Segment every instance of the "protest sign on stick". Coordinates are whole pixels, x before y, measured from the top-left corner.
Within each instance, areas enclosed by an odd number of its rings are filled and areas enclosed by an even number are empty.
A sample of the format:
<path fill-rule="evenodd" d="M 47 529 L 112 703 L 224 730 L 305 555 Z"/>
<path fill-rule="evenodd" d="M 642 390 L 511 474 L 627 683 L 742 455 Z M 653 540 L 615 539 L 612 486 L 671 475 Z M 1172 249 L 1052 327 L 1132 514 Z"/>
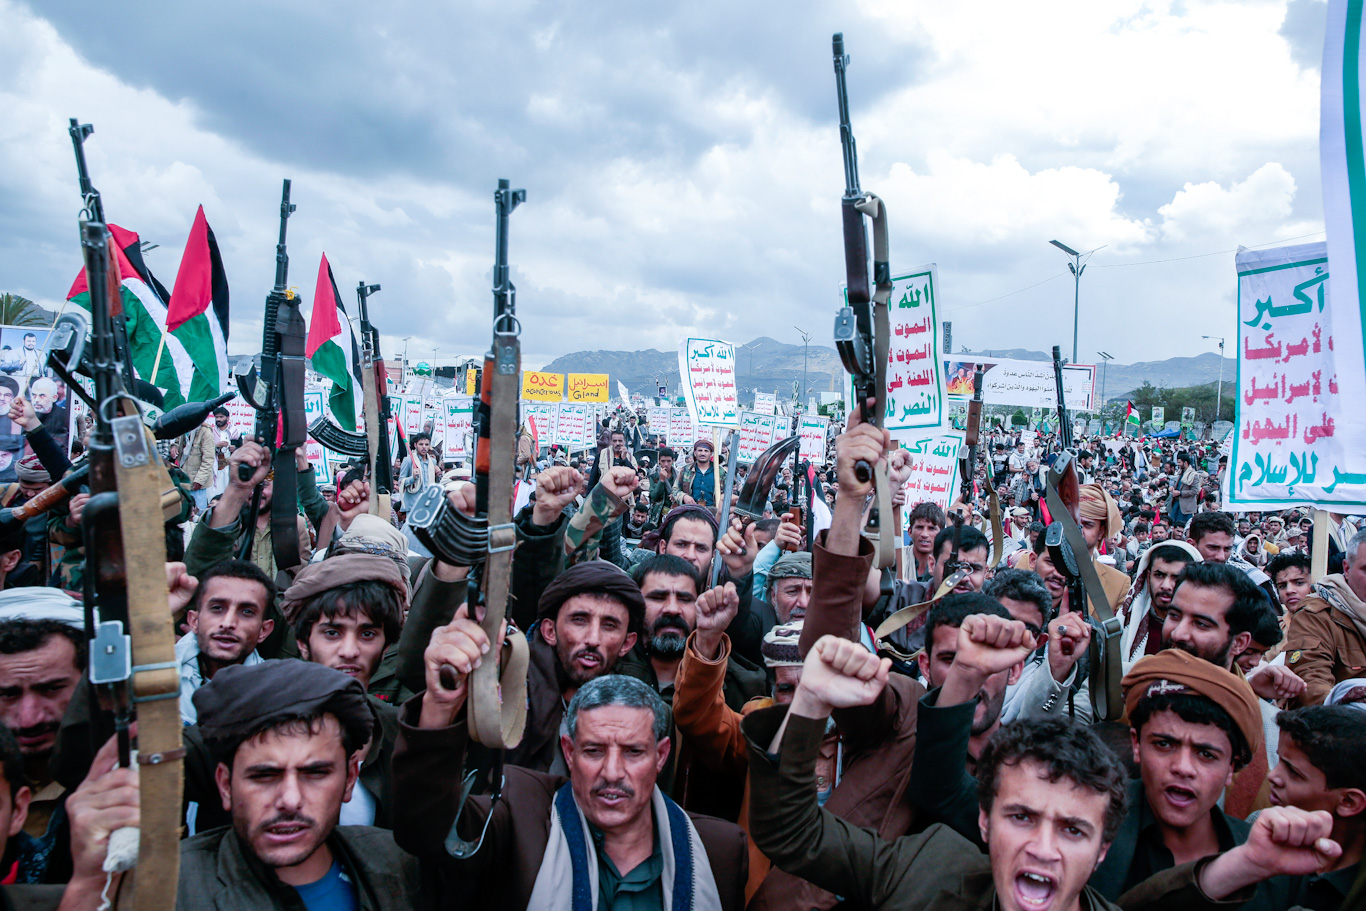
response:
<path fill-rule="evenodd" d="M 910 476 L 905 484 L 906 506 L 901 510 L 903 522 L 908 528 L 909 518 L 913 507 L 922 502 L 931 502 L 946 511 L 958 495 L 959 476 L 958 459 L 965 437 L 964 432 L 927 429 L 918 434 L 910 433 L 900 435 L 898 444 L 910 454 Z"/>
<path fill-rule="evenodd" d="M 557 407 L 555 442 L 571 451 L 579 451 L 592 447 L 595 436 L 590 432 L 591 418 L 588 403 L 560 403 Z"/>
<path fill-rule="evenodd" d="M 449 396 L 442 399 L 443 457 L 444 461 L 465 460 L 471 457 L 470 445 L 473 432 L 474 397 L 463 396 Z"/>
<path fill-rule="evenodd" d="M 738 457 L 741 462 L 751 463 L 769 447 L 775 440 L 778 419 L 774 416 L 753 412 L 742 412 L 738 446 Z"/>
<path fill-rule="evenodd" d="M 521 399 L 532 401 L 559 402 L 564 398 L 565 376 L 561 374 L 529 371 L 524 371 L 522 379 Z"/>
<path fill-rule="evenodd" d="M 684 338 L 679 347 L 679 365 L 687 408 L 696 424 L 703 427 L 738 428 L 740 412 L 735 384 L 735 354 L 733 345 L 715 339 Z"/>
<path fill-rule="evenodd" d="M 609 401 L 609 374 L 568 374 L 566 388 L 566 399 L 570 402 L 588 402 L 601 403 Z"/>
<path fill-rule="evenodd" d="M 932 264 L 895 279 L 889 305 L 890 331 L 886 377 L 885 427 L 891 431 L 941 425 L 944 421 L 945 387 L 942 361 L 939 352 L 939 325 L 936 307 L 938 287 L 936 267 Z"/>
<path fill-rule="evenodd" d="M 826 460 L 826 439 L 829 422 L 825 417 L 803 415 L 800 420 L 798 431 L 800 439 L 799 460 L 809 461 L 813 466 L 820 467 L 824 465 Z"/>
<path fill-rule="evenodd" d="M 774 415 L 776 407 L 776 393 L 755 392 L 755 398 L 754 411 L 761 414 Z"/>

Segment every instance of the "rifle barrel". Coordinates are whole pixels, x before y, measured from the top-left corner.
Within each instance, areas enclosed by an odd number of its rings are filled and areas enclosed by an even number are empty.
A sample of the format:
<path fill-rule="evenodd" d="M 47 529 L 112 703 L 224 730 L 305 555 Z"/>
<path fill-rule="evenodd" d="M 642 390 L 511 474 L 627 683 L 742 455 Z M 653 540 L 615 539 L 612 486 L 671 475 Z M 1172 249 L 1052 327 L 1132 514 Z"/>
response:
<path fill-rule="evenodd" d="M 832 46 L 837 85 L 837 90 L 840 118 L 840 125 L 846 184 L 846 198 L 861 197 L 858 173 L 856 145 L 852 130 L 846 83 L 846 71 L 850 59 L 844 52 L 844 45 L 842 33 L 835 33 L 832 39 Z"/>
<path fill-rule="evenodd" d="M 288 217 L 297 207 L 290 203 L 291 179 L 285 178 L 283 182 L 282 199 L 280 209 L 280 222 L 276 258 L 276 272 L 274 290 L 282 293 L 286 291 L 288 278 L 288 258 L 286 241 Z"/>

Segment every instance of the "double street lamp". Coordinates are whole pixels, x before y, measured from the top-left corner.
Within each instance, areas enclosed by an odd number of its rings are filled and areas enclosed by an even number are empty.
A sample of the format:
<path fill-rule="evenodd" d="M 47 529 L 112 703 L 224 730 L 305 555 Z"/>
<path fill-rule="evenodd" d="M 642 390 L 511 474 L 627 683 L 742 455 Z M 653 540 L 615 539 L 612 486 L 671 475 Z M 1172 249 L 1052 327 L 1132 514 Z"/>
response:
<path fill-rule="evenodd" d="M 1085 253 L 1081 253 L 1055 239 L 1049 242 L 1073 258 L 1068 267 L 1074 277 L 1074 334 L 1072 356 L 1072 363 L 1076 363 L 1078 358 L 1079 287 L 1080 278 L 1086 267 L 1082 261 L 1083 257 L 1089 258 L 1090 255 L 1108 245 L 1103 245 Z"/>
<path fill-rule="evenodd" d="M 1102 415 L 1107 404 L 1108 404 L 1105 393 L 1106 387 L 1106 380 L 1108 373 L 1108 365 L 1109 361 L 1114 359 L 1113 355 L 1103 351 L 1098 351 L 1097 354 L 1103 359 L 1102 372 L 1102 394 L 1100 408 Z"/>

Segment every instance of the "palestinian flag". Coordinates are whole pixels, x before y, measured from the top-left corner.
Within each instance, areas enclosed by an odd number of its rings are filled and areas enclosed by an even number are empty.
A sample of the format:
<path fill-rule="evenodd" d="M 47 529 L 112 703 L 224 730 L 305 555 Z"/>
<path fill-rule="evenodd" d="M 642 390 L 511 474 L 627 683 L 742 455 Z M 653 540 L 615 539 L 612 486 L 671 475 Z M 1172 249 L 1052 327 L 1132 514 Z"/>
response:
<path fill-rule="evenodd" d="M 333 384 L 328 406 L 341 429 L 355 432 L 363 409 L 359 350 L 341 297 L 325 254 L 321 258 L 306 344 L 306 354 L 314 371 L 331 380 Z"/>
<path fill-rule="evenodd" d="M 190 399 L 197 401 L 210 398 L 229 385 L 226 345 L 229 329 L 229 290 L 219 250 L 213 231 L 208 225 L 201 204 L 195 217 L 170 297 L 166 324 L 172 336 L 180 341 L 195 366 L 197 383 L 192 385 Z M 198 382 L 201 378 L 209 391 L 201 390 Z"/>
<path fill-rule="evenodd" d="M 1138 410 L 1130 400 L 1127 404 L 1125 419 L 1126 424 L 1131 424 L 1137 428 L 1141 423 L 1141 421 Z"/>
<path fill-rule="evenodd" d="M 165 303 L 171 296 L 160 282 L 151 274 L 142 257 L 138 234 L 109 223 L 121 288 L 127 338 L 134 368 L 137 374 L 163 391 L 166 411 L 187 401 L 204 400 L 220 393 L 219 385 L 212 383 L 199 371 L 181 339 L 174 334 L 165 335 L 166 345 L 155 377 L 151 376 L 166 325 L 167 308 Z M 86 272 L 82 269 L 67 294 L 67 300 L 89 311 L 90 301 Z"/>

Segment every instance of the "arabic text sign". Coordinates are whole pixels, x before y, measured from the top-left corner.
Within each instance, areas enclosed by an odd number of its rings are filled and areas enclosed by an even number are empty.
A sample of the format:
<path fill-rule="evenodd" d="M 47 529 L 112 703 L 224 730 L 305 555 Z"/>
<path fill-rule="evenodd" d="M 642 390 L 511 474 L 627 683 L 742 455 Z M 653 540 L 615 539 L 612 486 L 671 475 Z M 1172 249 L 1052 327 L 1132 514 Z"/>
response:
<path fill-rule="evenodd" d="M 1056 384 L 1052 363 L 1048 361 L 1031 361 L 988 358 L 971 355 L 964 355 L 946 360 L 945 375 L 948 395 L 972 397 L 975 363 L 984 365 L 983 399 L 987 404 L 1032 407 L 1053 410 L 1057 407 Z M 1093 411 L 1095 365 L 1070 364 L 1063 367 L 1064 396 L 1069 411 Z"/>
<path fill-rule="evenodd" d="M 776 397 L 775 393 L 755 392 L 754 412 L 762 414 L 774 415 L 776 406 Z"/>
<path fill-rule="evenodd" d="M 557 407 L 555 438 L 556 443 L 572 451 L 585 449 L 591 447 L 593 438 L 590 432 L 590 414 L 589 405 L 585 403 L 560 403 Z"/>
<path fill-rule="evenodd" d="M 647 413 L 647 423 L 650 434 L 668 435 L 671 409 L 666 406 L 649 406 Z"/>
<path fill-rule="evenodd" d="M 926 430 L 922 435 L 909 435 L 900 441 L 900 446 L 911 454 L 910 465 L 911 473 L 905 485 L 906 505 L 902 510 L 903 522 L 908 523 L 912 508 L 922 502 L 932 502 L 946 511 L 957 496 L 959 481 L 958 457 L 966 435 L 962 432 Z"/>
<path fill-rule="evenodd" d="M 826 438 L 829 422 L 825 417 L 811 416 L 803 416 L 800 420 L 798 432 L 800 439 L 799 460 L 809 460 L 813 466 L 819 467 L 824 465 L 826 460 Z"/>
<path fill-rule="evenodd" d="M 735 358 L 734 347 L 728 343 L 712 339 L 685 338 L 679 346 L 679 364 L 687 406 L 696 424 L 703 426 L 738 427 L 740 413 L 735 384 Z"/>
<path fill-rule="evenodd" d="M 609 402 L 609 374 L 569 374 L 567 378 L 567 401 L 572 402 Z"/>
<path fill-rule="evenodd" d="M 325 395 L 323 390 L 317 389 L 305 390 L 304 400 L 305 424 L 311 426 L 316 419 L 324 415 L 324 405 Z M 326 455 L 323 447 L 311 436 L 307 436 L 305 446 L 306 459 L 316 468 L 325 468 L 325 459 Z"/>
<path fill-rule="evenodd" d="M 522 421 L 529 426 L 534 425 L 535 433 L 539 446 L 548 448 L 554 441 L 557 411 L 556 404 L 546 403 L 522 402 L 521 406 L 522 412 Z"/>
<path fill-rule="evenodd" d="M 739 461 L 752 463 L 773 443 L 777 433 L 778 419 L 772 415 L 767 415 L 756 412 L 742 412 L 739 432 L 738 455 Z"/>
<path fill-rule="evenodd" d="M 468 459 L 471 455 L 471 438 L 473 434 L 474 398 L 470 396 L 449 396 L 442 399 L 443 447 L 443 460 Z"/>
<path fill-rule="evenodd" d="M 1321 74 L 1320 157 L 1332 298 L 1340 303 L 1335 310 L 1330 300 L 1323 335 L 1331 341 L 1323 361 L 1321 383 L 1335 382 L 1337 395 L 1331 395 L 1334 436 L 1320 436 L 1320 444 L 1329 454 L 1328 462 L 1320 458 L 1316 479 L 1321 492 L 1313 495 L 1317 504 L 1330 507 L 1366 503 L 1366 420 L 1360 403 L 1366 400 L 1366 361 L 1363 332 L 1366 327 L 1362 273 L 1366 268 L 1366 189 L 1361 178 L 1366 172 L 1359 72 L 1361 55 L 1360 3 L 1330 0 Z M 1304 416 L 1311 426 L 1327 426 L 1320 410 L 1318 417 Z M 1302 336 L 1277 336 L 1288 345 Z M 1273 328 L 1280 329 L 1280 320 L 1273 318 Z M 1235 450 L 1239 449 L 1242 439 L 1235 439 Z"/>
<path fill-rule="evenodd" d="M 670 447 L 680 451 L 691 446 L 697 436 L 696 430 L 688 410 L 684 408 L 671 408 L 670 413 L 669 424 L 667 428 L 667 439 Z"/>
<path fill-rule="evenodd" d="M 530 401 L 542 401 L 559 402 L 564 398 L 565 376 L 561 374 L 529 371 L 523 372 L 521 398 Z"/>
<path fill-rule="evenodd" d="M 889 305 L 890 333 L 888 354 L 885 426 L 892 431 L 942 425 L 944 418 L 944 376 L 939 351 L 939 327 L 936 308 L 938 285 L 936 267 L 932 264 L 910 274 L 895 278 Z"/>
<path fill-rule="evenodd" d="M 1363 363 L 1345 361 L 1337 343 L 1344 335 L 1337 324 L 1338 314 L 1351 306 L 1335 308 L 1330 286 L 1326 244 L 1320 243 L 1238 253 L 1238 380 L 1235 435 L 1231 465 L 1231 503 L 1312 503 L 1328 506 L 1362 502 L 1366 488 L 1366 426 L 1360 408 L 1345 405 L 1362 399 L 1349 397 L 1343 382 L 1351 372 L 1360 380 Z"/>

